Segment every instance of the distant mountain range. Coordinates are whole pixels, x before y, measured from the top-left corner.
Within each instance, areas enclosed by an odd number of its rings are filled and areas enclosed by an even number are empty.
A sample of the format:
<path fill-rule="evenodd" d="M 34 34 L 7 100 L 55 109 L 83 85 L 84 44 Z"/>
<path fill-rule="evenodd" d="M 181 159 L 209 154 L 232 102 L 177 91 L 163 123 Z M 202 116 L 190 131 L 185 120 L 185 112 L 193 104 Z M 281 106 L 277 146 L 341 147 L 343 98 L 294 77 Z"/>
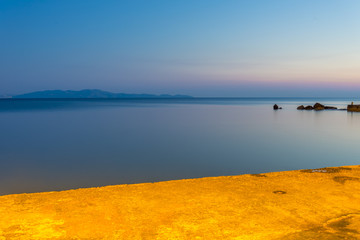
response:
<path fill-rule="evenodd" d="M 100 90 L 96 89 L 85 89 L 80 91 L 64 90 L 50 90 L 33 92 L 24 94 L 18 95 L 13 96 L 13 98 L 29 98 L 33 99 L 36 98 L 192 98 L 192 96 L 184 95 L 173 95 L 163 94 L 159 95 L 147 94 L 136 94 L 118 93 L 114 93 Z"/>

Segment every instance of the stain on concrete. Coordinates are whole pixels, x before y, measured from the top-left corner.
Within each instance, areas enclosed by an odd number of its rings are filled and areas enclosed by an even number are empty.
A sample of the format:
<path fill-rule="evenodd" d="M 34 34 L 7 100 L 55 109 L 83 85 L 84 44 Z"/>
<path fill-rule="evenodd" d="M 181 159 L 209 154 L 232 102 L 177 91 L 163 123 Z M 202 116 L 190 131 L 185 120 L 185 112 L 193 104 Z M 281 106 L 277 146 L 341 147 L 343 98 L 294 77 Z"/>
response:
<path fill-rule="evenodd" d="M 346 181 L 360 181 L 360 178 L 355 177 L 343 176 L 336 176 L 332 179 L 336 182 L 343 184 L 345 184 Z"/>
<path fill-rule="evenodd" d="M 353 168 L 345 167 L 332 167 L 330 168 L 324 168 L 312 169 L 308 169 L 300 170 L 300 172 L 309 173 L 338 173 L 344 171 L 351 171 L 352 169 Z"/>
<path fill-rule="evenodd" d="M 353 216 L 349 215 L 351 216 L 345 216 L 333 219 L 332 219 L 326 223 L 325 228 L 329 228 L 336 231 L 346 233 L 359 233 L 357 230 L 349 228 L 350 222 L 353 217 Z"/>
<path fill-rule="evenodd" d="M 250 174 L 251 176 L 258 177 L 268 177 L 264 174 Z"/>
<path fill-rule="evenodd" d="M 360 213 L 350 213 L 330 219 L 324 223 L 323 222 L 322 226 L 311 227 L 307 230 L 289 234 L 283 237 L 279 238 L 279 240 L 298 240 L 303 239 L 318 240 L 325 239 L 338 240 L 342 239 L 353 240 L 359 239 L 360 235 L 358 231 L 360 226 Z"/>
<path fill-rule="evenodd" d="M 277 191 L 273 191 L 274 194 L 286 194 L 287 192 L 286 191 L 278 190 Z"/>

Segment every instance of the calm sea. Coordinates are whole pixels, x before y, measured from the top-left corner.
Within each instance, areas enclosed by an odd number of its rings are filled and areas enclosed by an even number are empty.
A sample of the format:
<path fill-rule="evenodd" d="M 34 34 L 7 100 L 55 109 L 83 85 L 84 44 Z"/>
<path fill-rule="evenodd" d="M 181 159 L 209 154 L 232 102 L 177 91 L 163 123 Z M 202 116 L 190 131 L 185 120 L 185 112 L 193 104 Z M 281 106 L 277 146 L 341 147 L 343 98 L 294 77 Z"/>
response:
<path fill-rule="evenodd" d="M 359 143 L 360 139 L 360 113 L 348 113 L 344 111 L 296 111 L 296 105 L 320 103 L 344 108 L 352 99 L 240 98 L 242 99 L 199 99 L 67 100 L 0 100 L 0 194 L 47 191 L 120 184 L 137 183 L 212 176 L 231 175 L 346 165 L 360 165 Z M 274 111 L 271 106 L 276 103 L 281 106 L 282 110 Z"/>

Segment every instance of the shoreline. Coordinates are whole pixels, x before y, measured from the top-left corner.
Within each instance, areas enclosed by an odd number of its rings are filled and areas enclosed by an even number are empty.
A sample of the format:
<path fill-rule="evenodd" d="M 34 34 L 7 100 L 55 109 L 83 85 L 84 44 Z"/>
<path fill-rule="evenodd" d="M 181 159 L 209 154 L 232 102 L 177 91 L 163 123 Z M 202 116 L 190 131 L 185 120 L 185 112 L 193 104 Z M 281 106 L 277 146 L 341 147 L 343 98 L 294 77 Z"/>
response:
<path fill-rule="evenodd" d="M 250 176 L 256 176 L 268 174 L 284 173 L 291 172 L 305 172 L 312 171 L 317 172 L 317 171 L 321 172 L 322 169 L 332 169 L 339 168 L 356 167 L 360 167 L 360 165 L 343 165 L 339 166 L 324 167 L 311 169 L 298 169 L 294 170 L 274 171 L 268 172 L 252 173 L 248 173 L 229 175 L 212 176 L 204 177 L 184 178 L 165 180 L 156 181 L 152 182 L 153 181 L 140 182 L 130 183 L 112 184 L 99 186 L 81 187 L 65 189 L 61 190 L 41 191 L 28 192 L 14 193 L 0 195 L 0 198 L 3 197 L 9 196 L 27 194 L 25 195 L 34 194 L 60 193 L 64 192 L 81 190 L 88 189 L 93 189 L 95 190 L 101 188 L 114 187 L 129 186 L 136 185 L 157 184 L 184 181 L 194 181 L 202 179 L 209 180 L 219 178 L 227 178 L 245 176 L 249 175 Z"/>
<path fill-rule="evenodd" d="M 360 165 L 299 170 L 258 174 L 251 174 L 178 180 L 150 183 L 115 185 L 101 187 L 49 192 L 14 194 L 0 196 L 0 239 L 44 239 L 48 238 L 71 239 L 198 239 L 345 239 L 360 239 Z"/>

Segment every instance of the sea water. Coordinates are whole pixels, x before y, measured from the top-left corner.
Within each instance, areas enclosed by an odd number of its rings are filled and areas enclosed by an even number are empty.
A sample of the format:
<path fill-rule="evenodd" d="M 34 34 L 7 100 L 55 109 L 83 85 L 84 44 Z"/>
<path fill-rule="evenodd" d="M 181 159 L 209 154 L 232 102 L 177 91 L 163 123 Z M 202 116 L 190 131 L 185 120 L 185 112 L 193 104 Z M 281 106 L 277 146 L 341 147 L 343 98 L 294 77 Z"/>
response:
<path fill-rule="evenodd" d="M 90 99 L 68 100 L 52 99 L 44 100 L 0 99 L 0 194 L 62 190 L 69 189 L 119 184 L 125 184 L 215 176 L 248 174 L 289 170 L 360 164 L 359 148 L 360 138 L 360 113 L 349 113 L 345 111 L 300 111 L 295 108 L 301 104 L 313 104 L 317 102 L 342 108 L 355 99 L 269 98 L 196 98 L 192 99 Z M 284 109 L 275 111 L 271 107 L 276 103 Z"/>

